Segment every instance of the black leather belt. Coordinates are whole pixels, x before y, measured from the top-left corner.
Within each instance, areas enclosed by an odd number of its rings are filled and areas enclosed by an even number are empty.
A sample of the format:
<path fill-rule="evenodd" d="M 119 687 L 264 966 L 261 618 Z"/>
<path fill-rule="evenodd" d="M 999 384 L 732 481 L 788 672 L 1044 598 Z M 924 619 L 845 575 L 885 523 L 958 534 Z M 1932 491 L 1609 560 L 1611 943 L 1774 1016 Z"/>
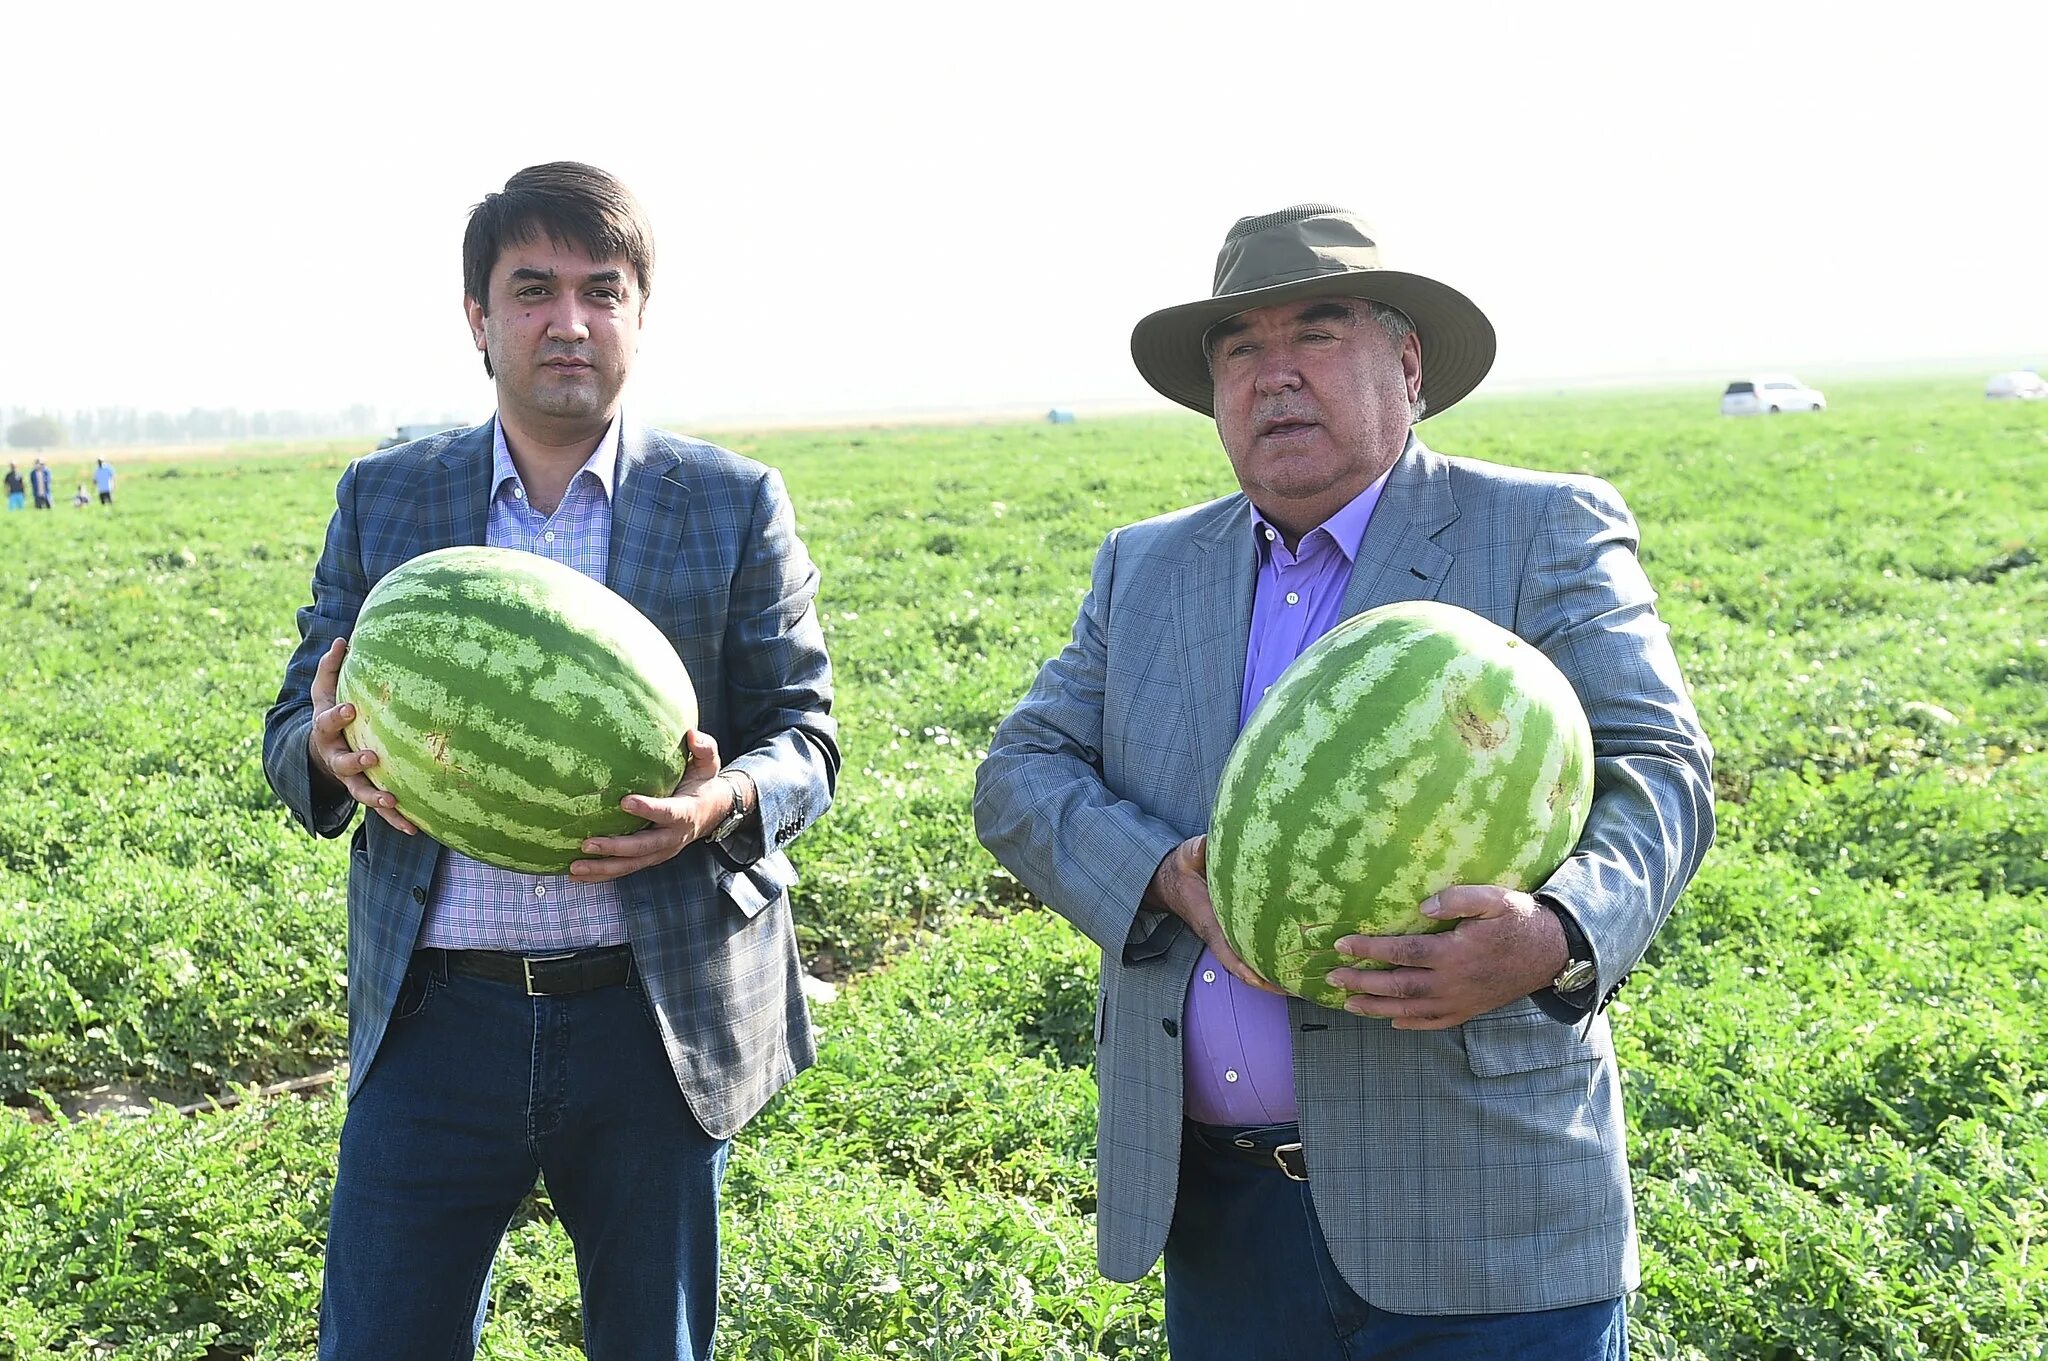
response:
<path fill-rule="evenodd" d="M 1247 1137 L 1227 1127 L 1208 1126 L 1201 1129 L 1199 1134 L 1205 1146 L 1220 1154 L 1270 1169 L 1281 1171 L 1292 1180 L 1306 1182 L 1308 1178 L 1303 1144 L 1298 1138 L 1275 1142 L 1272 1137 Z"/>
<path fill-rule="evenodd" d="M 449 971 L 520 986 L 529 995 L 567 995 L 625 983 L 632 972 L 631 946 L 623 944 L 556 954 L 530 956 L 497 951 L 421 949 L 418 956 L 442 955 Z"/>
<path fill-rule="evenodd" d="M 1228 1146 L 1228 1151 L 1242 1160 L 1282 1171 L 1290 1179 L 1304 1182 L 1308 1180 L 1303 1146 L 1298 1140 L 1265 1149 L 1241 1141 Z"/>

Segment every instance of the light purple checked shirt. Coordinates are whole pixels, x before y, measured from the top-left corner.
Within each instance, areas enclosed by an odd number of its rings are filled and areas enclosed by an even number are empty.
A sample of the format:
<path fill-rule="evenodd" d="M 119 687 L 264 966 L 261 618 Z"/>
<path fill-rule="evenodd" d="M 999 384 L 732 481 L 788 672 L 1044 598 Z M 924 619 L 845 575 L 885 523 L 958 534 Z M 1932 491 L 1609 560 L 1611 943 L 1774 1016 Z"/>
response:
<path fill-rule="evenodd" d="M 1205 947 L 1196 965 L 1184 1008 L 1185 1110 L 1194 1121 L 1225 1126 L 1295 1122 L 1297 1115 L 1286 999 L 1242 984 Z M 1254 507 L 1251 524 L 1257 540 L 1258 562 L 1240 713 L 1240 728 L 1289 663 L 1338 623 L 1359 547 L 1386 480 L 1385 474 L 1301 540 L 1291 553 L 1277 530 Z"/>
<path fill-rule="evenodd" d="M 444 851 L 417 942 L 418 946 L 541 954 L 622 943 L 627 941 L 624 901 L 617 882 L 580 883 L 565 875 L 531 875 L 488 866 L 451 849 Z M 499 424 L 495 428 L 494 469 L 486 532 L 487 546 L 534 552 L 604 583 L 612 525 L 611 497 L 616 477 L 619 423 L 617 417 L 571 482 L 552 516 L 543 516 L 530 505 Z"/>

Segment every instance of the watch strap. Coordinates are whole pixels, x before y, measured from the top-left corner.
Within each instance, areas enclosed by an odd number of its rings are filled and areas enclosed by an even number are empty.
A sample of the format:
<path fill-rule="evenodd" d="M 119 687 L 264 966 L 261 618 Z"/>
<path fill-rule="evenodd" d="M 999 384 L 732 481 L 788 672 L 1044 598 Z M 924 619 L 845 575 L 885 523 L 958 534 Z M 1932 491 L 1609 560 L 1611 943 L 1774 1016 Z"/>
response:
<path fill-rule="evenodd" d="M 723 782 L 732 792 L 732 806 L 711 833 L 711 840 L 723 842 L 741 826 L 752 811 L 751 782 L 743 776 L 736 778 L 724 771 L 711 778 Z"/>
<path fill-rule="evenodd" d="M 1552 979 L 1550 986 L 1562 997 L 1570 998 L 1593 986 L 1597 982 L 1596 961 L 1590 942 L 1572 914 L 1557 899 L 1538 893 L 1535 900 L 1556 916 L 1565 937 L 1567 958 L 1564 968 Z M 1578 981 L 1573 982 L 1574 975 L 1579 975 Z"/>

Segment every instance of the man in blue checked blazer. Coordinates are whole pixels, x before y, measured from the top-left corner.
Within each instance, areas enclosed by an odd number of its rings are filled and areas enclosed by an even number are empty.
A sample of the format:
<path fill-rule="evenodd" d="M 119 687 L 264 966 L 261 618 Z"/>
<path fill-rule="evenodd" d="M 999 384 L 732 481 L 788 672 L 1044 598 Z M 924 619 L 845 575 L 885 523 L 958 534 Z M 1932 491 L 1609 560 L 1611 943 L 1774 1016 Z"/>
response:
<path fill-rule="evenodd" d="M 1106 1275 L 1135 1280 L 1164 1256 L 1168 1333 L 1175 1361 L 1588 1360 L 1626 1355 L 1625 1296 L 1639 1276 L 1617 1071 L 1605 1009 L 1693 874 L 1713 834 L 1710 755 L 1636 554 L 1636 524 L 1608 484 L 1438 455 L 1413 435 L 1413 422 L 1469 393 L 1492 363 L 1493 328 L 1464 295 L 1429 277 L 1386 269 L 1367 225 L 1340 208 L 1304 205 L 1240 221 L 1225 238 L 1211 297 L 1151 314 L 1135 328 L 1132 355 L 1155 389 L 1213 419 L 1243 492 L 1113 532 L 1100 550 L 1072 638 L 996 732 L 978 777 L 974 811 L 982 840 L 1019 879 L 1101 945 L 1098 1251 Z M 1441 935 L 1344 939 L 1340 951 L 1392 967 L 1334 969 L 1329 981 L 1353 994 L 1341 1011 L 1280 995 L 1230 951 L 1206 889 L 1203 835 L 1232 738 L 1287 663 L 1342 618 L 1400 599 L 1435 599 L 1474 610 L 1540 647 L 1571 681 L 1591 720 L 1596 792 L 1582 841 L 1534 895 L 1477 885 L 1445 888 L 1422 908 L 1455 924 Z"/>
<path fill-rule="evenodd" d="M 472 1355 L 481 1330 L 492 1258 L 512 1215 L 540 1177 L 576 1248 L 587 1352 L 596 1359 L 710 1357 L 717 1295 L 717 1199 L 730 1136 L 813 1056 L 790 912 L 788 844 L 827 809 L 839 765 L 829 669 L 813 604 L 817 583 L 776 471 L 702 442 L 635 425 L 619 409 L 651 285 L 653 245 L 642 211 L 621 184 L 590 166 L 560 162 L 524 169 L 472 211 L 464 243 L 466 311 L 499 404 L 495 420 L 362 458 L 345 471 L 281 693 L 265 724 L 265 769 L 278 795 L 313 834 L 338 837 L 363 805 L 348 868 L 350 1096 L 333 1196 L 320 1325 L 322 1358 Z M 702 708 L 683 780 L 670 798 L 626 798 L 645 830 L 591 841 L 567 874 L 535 876 L 494 869 L 434 843 L 366 776 L 378 755 L 349 749 L 334 682 L 365 594 L 391 569 L 437 547 L 486 544 L 540 553 L 602 580 L 656 622 L 686 663 Z"/>

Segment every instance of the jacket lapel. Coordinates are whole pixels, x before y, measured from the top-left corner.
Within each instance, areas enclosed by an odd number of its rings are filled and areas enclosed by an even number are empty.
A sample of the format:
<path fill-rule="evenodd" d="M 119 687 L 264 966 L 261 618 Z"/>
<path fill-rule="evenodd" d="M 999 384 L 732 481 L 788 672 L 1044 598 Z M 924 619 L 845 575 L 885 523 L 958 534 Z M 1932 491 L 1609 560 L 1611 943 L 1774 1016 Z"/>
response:
<path fill-rule="evenodd" d="M 635 425 L 626 422 L 620 430 L 619 459 L 613 501 L 606 584 L 649 617 L 659 619 L 672 588 L 671 572 L 679 557 L 690 490 L 684 479 L 683 462 L 676 452 Z"/>
<path fill-rule="evenodd" d="M 1450 487 L 1448 463 L 1412 437 L 1390 474 L 1362 541 L 1341 609 L 1344 618 L 1393 601 L 1437 598 L 1454 556 L 1434 542 L 1435 536 L 1460 516 Z"/>
<path fill-rule="evenodd" d="M 495 443 L 495 419 L 451 439 L 429 466 L 420 500 L 418 553 L 454 546 L 478 546 L 485 542 Z"/>
<path fill-rule="evenodd" d="M 1180 631 L 1183 680 L 1201 790 L 1215 790 L 1238 730 L 1256 567 L 1249 502 L 1241 495 L 1233 497 L 1191 538 L 1182 587 L 1172 593 Z"/>

